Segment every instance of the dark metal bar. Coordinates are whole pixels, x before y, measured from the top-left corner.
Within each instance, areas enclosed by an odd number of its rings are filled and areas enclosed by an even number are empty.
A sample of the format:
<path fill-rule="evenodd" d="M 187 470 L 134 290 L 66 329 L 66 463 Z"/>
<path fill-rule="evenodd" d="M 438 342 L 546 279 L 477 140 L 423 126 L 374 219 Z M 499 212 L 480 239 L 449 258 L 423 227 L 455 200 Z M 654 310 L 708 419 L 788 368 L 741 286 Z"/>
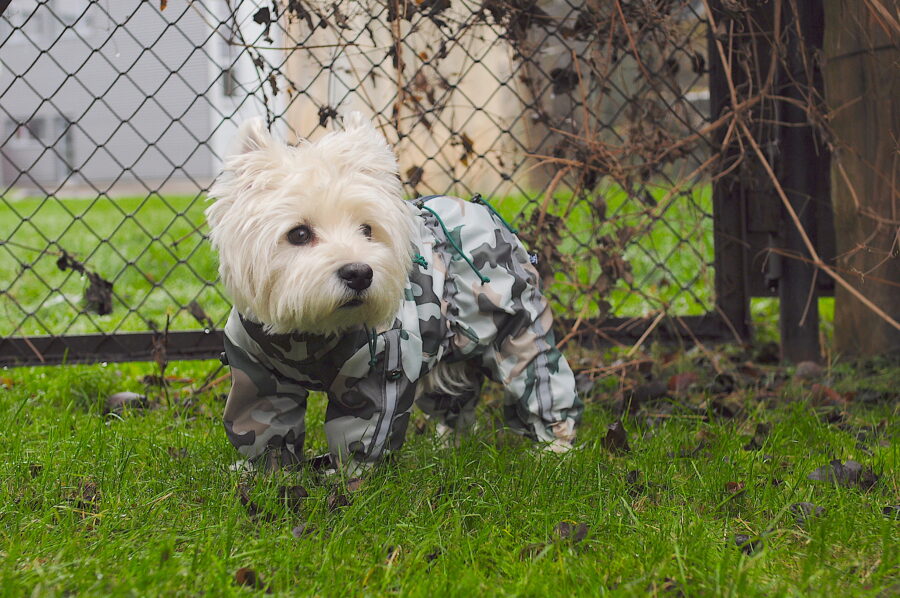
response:
<path fill-rule="evenodd" d="M 44 336 L 24 338 L 20 337 L 0 339 L 0 367 L 7 367 L 107 362 L 150 361 L 154 359 L 154 333 L 122 333 L 117 335 Z M 662 318 L 647 339 L 665 342 L 690 342 L 691 336 L 701 341 L 717 342 L 734 340 L 734 335 L 720 316 L 715 313 L 702 316 L 687 316 L 679 318 Z M 609 318 L 601 322 L 584 321 L 580 330 L 575 336 L 578 342 L 591 346 L 610 345 L 613 341 L 627 344 L 636 342 L 654 322 L 649 318 Z M 169 333 L 166 345 L 167 360 L 192 360 L 218 358 L 223 349 L 223 332 L 182 331 Z M 560 337 L 572 329 L 574 321 L 560 319 L 557 326 Z"/>
<path fill-rule="evenodd" d="M 112 335 L 48 336 L 0 338 L 0 366 L 29 366 L 107 362 L 149 361 L 154 359 L 154 340 L 158 335 L 151 333 L 121 333 Z M 165 348 L 167 360 L 183 360 L 206 359 L 217 357 L 223 350 L 223 335 L 221 331 L 206 332 L 200 331 L 168 332 Z"/>
<path fill-rule="evenodd" d="M 656 325 L 648 336 L 647 341 L 656 341 L 668 343 L 685 343 L 692 344 L 695 337 L 697 341 L 716 342 L 736 341 L 734 334 L 719 314 L 707 314 L 700 316 L 665 317 Z M 655 318 L 628 318 L 616 317 L 607 319 L 602 322 L 584 321 L 573 339 L 581 345 L 591 347 L 609 346 L 615 342 L 631 345 L 639 340 L 653 324 Z M 574 319 L 558 319 L 557 324 L 558 339 L 564 337 L 574 325 Z"/>

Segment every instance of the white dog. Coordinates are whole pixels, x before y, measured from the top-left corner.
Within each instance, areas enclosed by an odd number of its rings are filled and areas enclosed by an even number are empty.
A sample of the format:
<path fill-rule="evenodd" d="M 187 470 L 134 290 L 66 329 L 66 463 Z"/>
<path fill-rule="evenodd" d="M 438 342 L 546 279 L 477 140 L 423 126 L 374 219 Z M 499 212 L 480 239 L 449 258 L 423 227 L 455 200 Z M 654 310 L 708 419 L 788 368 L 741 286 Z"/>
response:
<path fill-rule="evenodd" d="M 239 130 L 234 151 L 210 193 L 215 202 L 207 211 L 212 244 L 219 254 L 221 278 L 235 305 L 226 327 L 226 355 L 234 377 L 224 416 L 229 439 L 244 456 L 273 467 L 302 461 L 307 391 L 320 389 L 329 395 L 325 426 L 331 454 L 347 468 L 373 462 L 402 445 L 413 402 L 447 427 L 459 430 L 472 426 L 474 409 L 485 374 L 505 386 L 505 417 L 510 426 L 557 451 L 570 447 L 582 409 L 570 367 L 555 347 L 550 309 L 539 290 L 539 277 L 520 241 L 489 205 L 440 195 L 404 202 L 395 156 L 380 133 L 359 113 L 348 116 L 345 130 L 293 147 L 274 140 L 259 119 L 244 124 Z"/>

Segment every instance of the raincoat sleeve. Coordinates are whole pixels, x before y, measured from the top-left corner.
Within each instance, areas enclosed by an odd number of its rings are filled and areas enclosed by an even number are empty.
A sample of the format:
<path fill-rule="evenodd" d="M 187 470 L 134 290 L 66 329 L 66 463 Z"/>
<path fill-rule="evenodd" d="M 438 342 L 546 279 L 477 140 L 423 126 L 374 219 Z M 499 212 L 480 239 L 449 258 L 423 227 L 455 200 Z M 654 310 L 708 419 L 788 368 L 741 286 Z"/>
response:
<path fill-rule="evenodd" d="M 241 454 L 255 464 L 269 469 L 302 462 L 305 434 L 305 416 L 308 390 L 272 367 L 267 358 L 233 315 L 226 327 L 225 352 L 232 375 L 232 387 L 227 400 L 224 413 L 224 424 L 228 438 Z"/>

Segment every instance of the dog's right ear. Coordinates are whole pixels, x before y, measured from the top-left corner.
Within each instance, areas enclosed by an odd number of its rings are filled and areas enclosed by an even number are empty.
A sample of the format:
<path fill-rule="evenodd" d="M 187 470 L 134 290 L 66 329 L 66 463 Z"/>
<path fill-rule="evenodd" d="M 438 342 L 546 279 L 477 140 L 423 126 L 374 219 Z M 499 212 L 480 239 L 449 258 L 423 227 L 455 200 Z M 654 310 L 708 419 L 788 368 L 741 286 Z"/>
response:
<path fill-rule="evenodd" d="M 240 155 L 255 151 L 267 149 L 273 145 L 274 140 L 271 134 L 267 129 L 263 117 L 255 117 L 246 121 L 240 126 L 231 146 L 229 153 L 230 156 Z"/>
<path fill-rule="evenodd" d="M 260 188 L 271 184 L 273 178 L 265 174 L 282 160 L 285 146 L 271 135 L 267 129 L 264 119 L 256 117 L 246 121 L 241 125 L 227 150 L 221 175 L 217 177 L 208 194 L 216 201 L 206 212 L 210 224 L 214 227 L 221 217 L 238 198 L 245 195 L 242 190 L 252 187 Z"/>

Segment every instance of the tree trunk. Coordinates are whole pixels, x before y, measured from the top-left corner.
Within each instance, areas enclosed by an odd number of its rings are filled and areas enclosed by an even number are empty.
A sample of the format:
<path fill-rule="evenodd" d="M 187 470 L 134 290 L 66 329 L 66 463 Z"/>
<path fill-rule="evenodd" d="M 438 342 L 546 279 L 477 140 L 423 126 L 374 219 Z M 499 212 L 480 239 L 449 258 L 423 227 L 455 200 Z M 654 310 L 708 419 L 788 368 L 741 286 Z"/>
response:
<path fill-rule="evenodd" d="M 900 183 L 900 74 L 900 48 L 895 20 L 890 24 L 874 10 L 876 4 L 884 7 L 890 18 L 896 19 L 900 0 L 826 0 L 825 77 L 827 103 L 831 113 L 835 147 L 831 172 L 838 261 L 837 266 L 858 290 L 896 320 L 900 318 L 900 213 L 897 190 Z M 835 347 L 842 355 L 871 355 L 900 350 L 900 333 L 838 285 L 835 291 Z"/>

